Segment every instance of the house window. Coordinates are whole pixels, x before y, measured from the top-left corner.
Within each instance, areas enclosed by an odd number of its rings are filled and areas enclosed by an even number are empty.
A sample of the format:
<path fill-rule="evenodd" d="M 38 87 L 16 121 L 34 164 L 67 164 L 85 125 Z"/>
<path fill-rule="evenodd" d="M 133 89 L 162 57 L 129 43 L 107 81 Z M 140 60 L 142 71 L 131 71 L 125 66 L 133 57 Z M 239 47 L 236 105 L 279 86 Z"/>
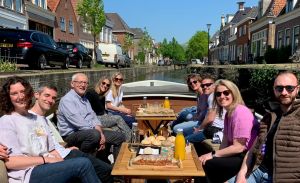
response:
<path fill-rule="evenodd" d="M 278 34 L 278 47 L 276 48 L 281 48 L 283 44 L 282 41 L 283 41 L 282 38 L 283 34 L 282 36 L 283 32 L 281 31 L 279 31 Z"/>
<path fill-rule="evenodd" d="M 292 11 L 293 7 L 293 0 L 287 0 L 286 4 L 287 2 L 286 7 L 286 12 L 288 12 Z"/>
<path fill-rule="evenodd" d="M 16 10 L 18 12 L 22 12 L 22 0 L 15 0 Z"/>
<path fill-rule="evenodd" d="M 41 7 L 44 9 L 46 9 L 46 5 L 45 0 L 41 0 Z"/>
<path fill-rule="evenodd" d="M 72 20 L 69 20 L 69 31 L 70 33 L 74 33 L 74 29 Z"/>
<path fill-rule="evenodd" d="M 296 26 L 298 27 L 294 27 L 294 31 L 293 42 L 293 47 L 292 51 L 293 53 L 296 52 L 297 48 L 298 50 L 299 38 L 299 32 L 300 26 Z"/>
<path fill-rule="evenodd" d="M 242 33 L 243 31 L 241 26 L 239 29 L 239 37 L 243 36 L 242 35 Z"/>
<path fill-rule="evenodd" d="M 4 6 L 7 8 L 12 9 L 13 5 L 12 7 L 12 4 L 13 3 L 12 0 L 4 0 Z"/>
<path fill-rule="evenodd" d="M 290 29 L 286 29 L 285 34 L 285 46 L 291 45 L 290 44 Z"/>
<path fill-rule="evenodd" d="M 35 0 L 35 5 L 39 6 L 40 2 L 39 4 L 39 0 Z"/>
<path fill-rule="evenodd" d="M 246 35 L 246 32 L 247 28 L 245 24 L 243 27 L 243 35 Z"/>
<path fill-rule="evenodd" d="M 60 30 L 62 31 L 66 31 L 65 18 L 64 17 L 60 17 Z"/>

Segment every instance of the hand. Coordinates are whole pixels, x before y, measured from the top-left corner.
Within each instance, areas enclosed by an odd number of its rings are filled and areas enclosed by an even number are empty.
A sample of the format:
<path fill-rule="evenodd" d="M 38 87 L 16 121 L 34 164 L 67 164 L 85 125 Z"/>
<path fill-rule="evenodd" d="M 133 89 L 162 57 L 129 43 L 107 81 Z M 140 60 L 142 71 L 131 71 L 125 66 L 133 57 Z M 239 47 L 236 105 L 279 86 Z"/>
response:
<path fill-rule="evenodd" d="M 79 148 L 75 146 L 71 146 L 73 147 L 68 147 L 68 149 L 73 150 L 79 150 Z"/>
<path fill-rule="evenodd" d="M 105 134 L 101 133 L 101 138 L 99 143 L 99 147 L 98 151 L 100 151 L 105 149 L 105 144 L 106 140 L 104 135 Z"/>
<path fill-rule="evenodd" d="M 192 133 L 196 133 L 202 131 L 204 130 L 199 127 L 194 127 L 193 130 L 194 128 L 194 132 Z"/>
<path fill-rule="evenodd" d="M 7 151 L 8 149 L 6 146 L 2 145 L 0 145 L 0 159 L 7 159 L 9 156 Z"/>
<path fill-rule="evenodd" d="M 212 159 L 213 157 L 212 158 L 212 153 L 208 153 L 206 154 L 205 154 L 199 157 L 200 162 L 204 165 L 205 165 L 206 161 Z"/>

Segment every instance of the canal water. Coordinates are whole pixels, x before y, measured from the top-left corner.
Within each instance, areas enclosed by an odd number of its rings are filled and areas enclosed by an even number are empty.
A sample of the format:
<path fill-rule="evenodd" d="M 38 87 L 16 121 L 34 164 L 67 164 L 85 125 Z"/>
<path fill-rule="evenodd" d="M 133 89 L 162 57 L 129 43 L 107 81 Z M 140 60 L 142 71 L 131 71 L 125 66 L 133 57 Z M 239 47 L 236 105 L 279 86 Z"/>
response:
<path fill-rule="evenodd" d="M 138 81 L 145 80 L 159 80 L 175 82 L 182 83 L 186 84 L 185 83 L 185 78 L 186 78 L 188 74 L 186 69 L 181 69 L 183 70 L 176 70 L 168 71 L 153 73 L 149 75 L 144 76 L 140 78 L 137 78 Z"/>

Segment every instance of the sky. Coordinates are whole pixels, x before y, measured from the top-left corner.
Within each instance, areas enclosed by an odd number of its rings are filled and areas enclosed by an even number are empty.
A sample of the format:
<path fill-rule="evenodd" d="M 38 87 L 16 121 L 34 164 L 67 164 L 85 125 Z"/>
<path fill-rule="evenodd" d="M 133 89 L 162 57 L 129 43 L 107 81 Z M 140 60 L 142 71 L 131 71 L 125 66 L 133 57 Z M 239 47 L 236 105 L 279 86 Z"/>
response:
<path fill-rule="evenodd" d="M 171 41 L 173 37 L 181 44 L 185 43 L 198 31 L 207 31 L 207 24 L 211 23 L 210 35 L 214 34 L 220 27 L 222 15 L 233 14 L 238 10 L 238 6 L 237 2 L 241 1 L 245 2 L 245 7 L 252 7 L 258 5 L 258 0 L 203 0 L 103 0 L 105 13 L 118 13 L 130 28 L 146 28 L 151 37 L 157 42 L 162 42 L 165 37 L 169 41 Z"/>

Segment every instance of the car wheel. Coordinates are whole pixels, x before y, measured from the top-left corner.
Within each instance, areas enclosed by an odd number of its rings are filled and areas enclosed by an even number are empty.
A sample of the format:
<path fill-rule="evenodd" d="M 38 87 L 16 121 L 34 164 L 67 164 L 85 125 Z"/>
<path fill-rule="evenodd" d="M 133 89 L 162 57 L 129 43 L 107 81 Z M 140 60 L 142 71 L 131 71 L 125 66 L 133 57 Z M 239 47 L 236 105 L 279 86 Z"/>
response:
<path fill-rule="evenodd" d="M 66 58 L 62 67 L 64 69 L 68 69 L 69 67 L 70 62 L 69 57 L 66 57 Z"/>
<path fill-rule="evenodd" d="M 37 68 L 41 70 L 45 69 L 46 63 L 47 62 L 45 57 L 44 54 L 42 54 L 38 57 L 37 64 Z"/>
<path fill-rule="evenodd" d="M 105 67 L 108 67 L 108 64 L 105 64 Z"/>
<path fill-rule="evenodd" d="M 79 59 L 76 67 L 80 69 L 81 69 L 83 64 L 82 59 Z"/>

